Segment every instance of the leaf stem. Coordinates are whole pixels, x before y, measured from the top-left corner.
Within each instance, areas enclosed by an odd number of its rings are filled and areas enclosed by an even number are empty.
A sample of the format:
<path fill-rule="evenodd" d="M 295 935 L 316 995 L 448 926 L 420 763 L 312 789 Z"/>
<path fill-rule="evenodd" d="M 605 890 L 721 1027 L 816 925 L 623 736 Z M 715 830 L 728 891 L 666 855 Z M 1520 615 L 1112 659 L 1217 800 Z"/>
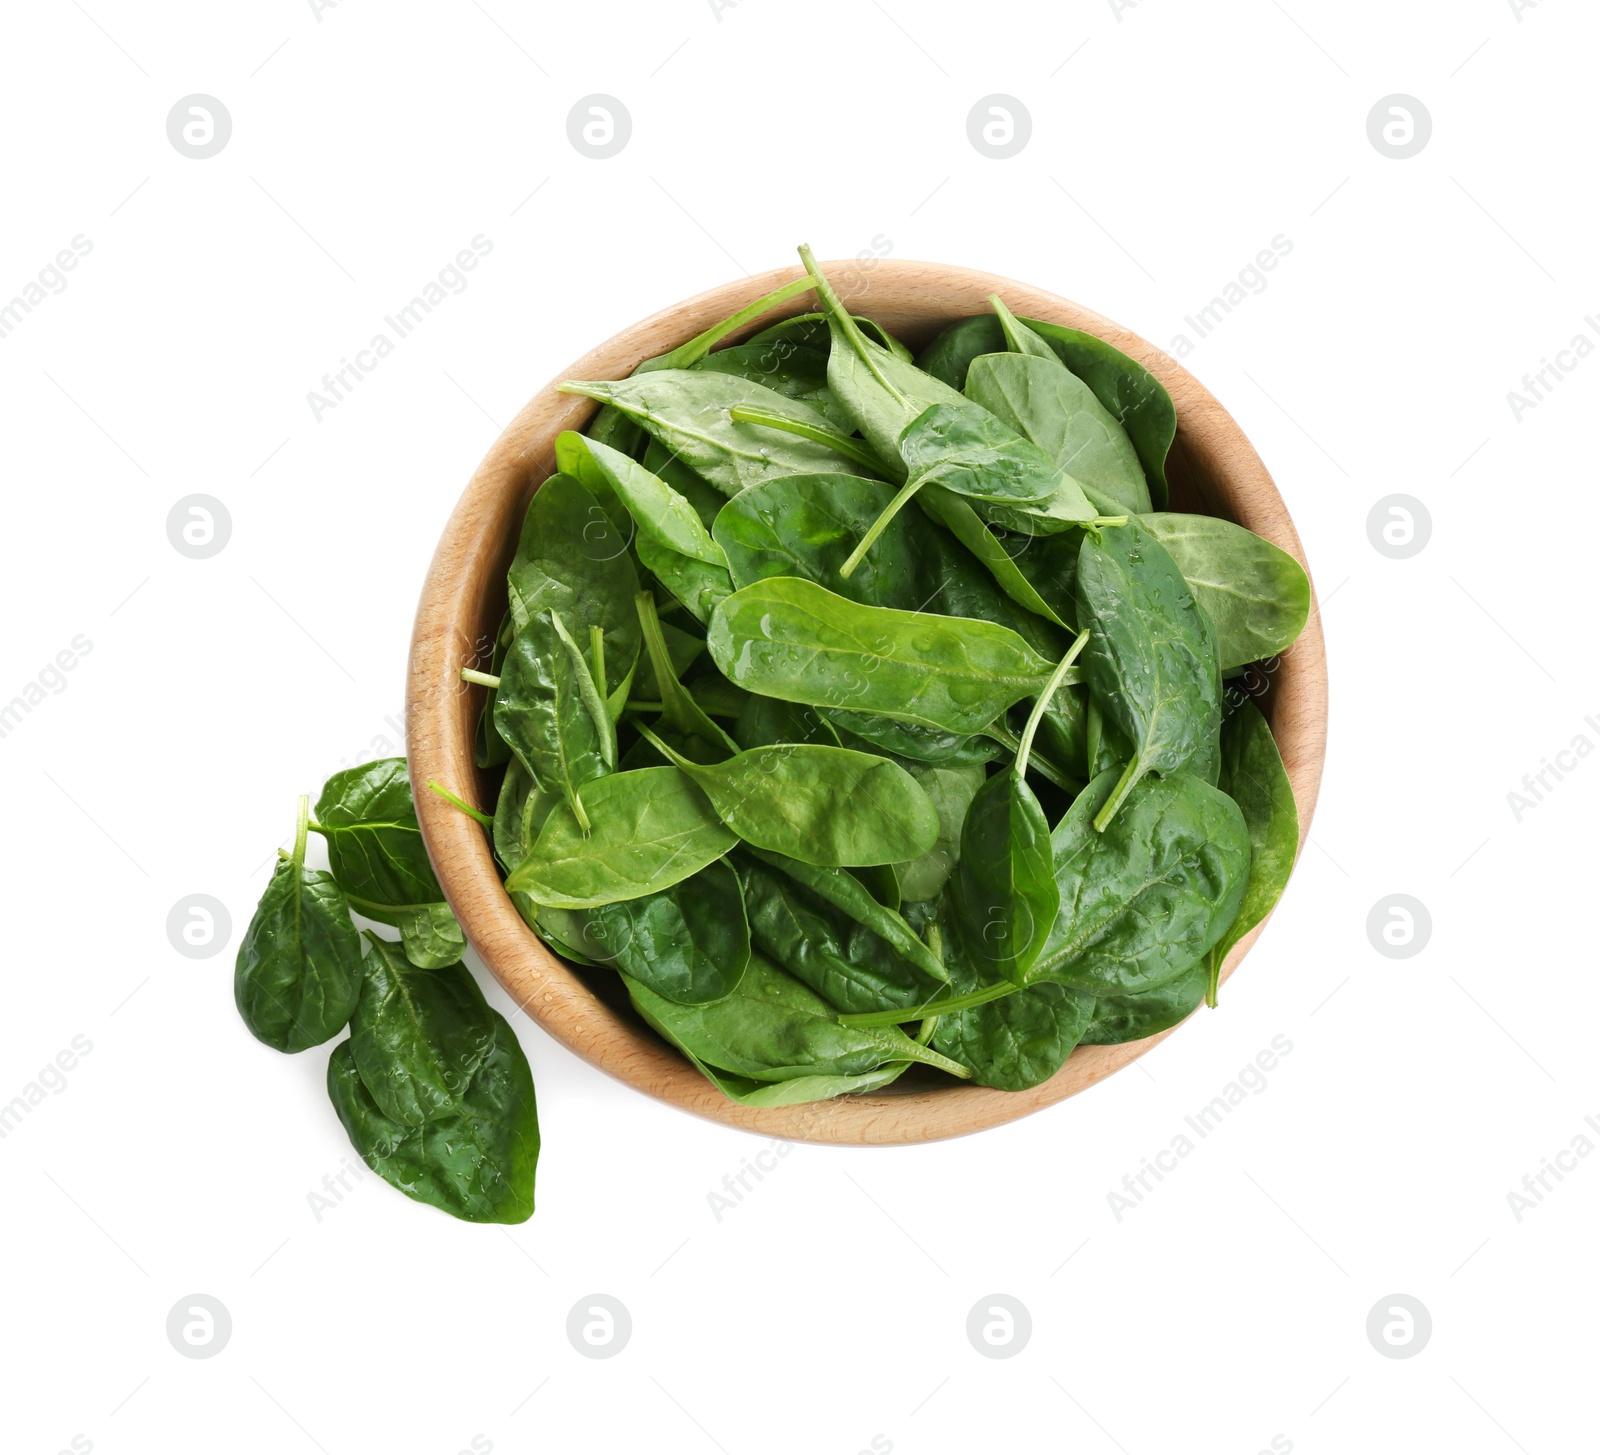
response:
<path fill-rule="evenodd" d="M 839 572 L 841 578 L 848 579 L 874 543 L 908 501 L 914 497 L 923 484 L 926 477 L 922 476 L 907 482 L 868 529 L 852 553 L 841 566 Z"/>
<path fill-rule="evenodd" d="M 484 826 L 492 828 L 494 823 L 493 817 L 477 809 L 443 787 L 435 781 L 430 780 L 427 785 L 428 789 L 477 821 Z"/>
<path fill-rule="evenodd" d="M 1104 832 L 1127 795 L 1142 775 L 1139 756 L 1135 752 L 1106 802 L 1095 816 L 1093 826 L 1097 832 Z"/>
<path fill-rule="evenodd" d="M 780 305 L 815 289 L 814 279 L 807 275 L 796 279 L 757 299 L 727 318 L 665 355 L 660 362 L 647 361 L 639 366 L 638 372 L 647 372 L 654 368 L 688 368 L 706 356 L 717 343 L 740 328 Z"/>
<path fill-rule="evenodd" d="M 605 652 L 603 628 L 598 624 L 593 624 L 590 631 L 594 681 L 599 692 L 603 696 L 606 690 Z"/>
<path fill-rule="evenodd" d="M 933 1001 L 912 1009 L 857 1013 L 838 1017 L 839 1024 L 851 1027 L 866 1027 L 898 1024 L 960 1012 L 1006 997 L 1021 990 L 1022 986 L 1009 982 L 1001 982 L 976 991 L 942 1001 Z"/>
<path fill-rule="evenodd" d="M 1209 954 L 1209 961 L 1208 980 L 1205 1001 L 1208 1008 L 1216 1010 L 1218 1003 L 1219 977 L 1223 957 L 1213 949 Z"/>
<path fill-rule="evenodd" d="M 825 446 L 877 473 L 881 472 L 882 464 L 864 443 L 846 435 L 758 407 L 738 405 L 730 407 L 729 415 L 732 422 L 751 424 L 791 434 Z"/>
<path fill-rule="evenodd" d="M 1045 711 L 1069 670 L 1088 642 L 1090 634 L 1087 629 L 1077 635 L 1072 645 L 1055 670 L 1043 691 L 1037 699 L 1024 727 L 1018 746 L 1014 771 L 1020 778 L 1026 772 L 1034 738 Z"/>
<path fill-rule="evenodd" d="M 303 867 L 305 856 L 309 826 L 309 795 L 301 795 L 298 800 L 295 842 L 291 860 L 297 868 Z"/>
<path fill-rule="evenodd" d="M 909 406 L 904 394 L 885 377 L 870 351 L 875 347 L 862 331 L 822 273 L 808 244 L 802 244 L 798 249 L 800 257 L 815 285 L 816 291 L 826 310 L 844 333 L 854 351 L 879 383 L 903 409 Z"/>
<path fill-rule="evenodd" d="M 462 681 L 498 690 L 501 681 L 500 677 L 470 668 L 461 668 L 460 677 Z"/>
<path fill-rule="evenodd" d="M 1041 776 L 1074 797 L 1085 785 L 1042 754 L 1030 754 L 1029 767 Z M 999 743 L 1015 755 L 1020 745 L 1019 738 L 1001 723 L 997 723 L 984 730 L 984 735 Z"/>

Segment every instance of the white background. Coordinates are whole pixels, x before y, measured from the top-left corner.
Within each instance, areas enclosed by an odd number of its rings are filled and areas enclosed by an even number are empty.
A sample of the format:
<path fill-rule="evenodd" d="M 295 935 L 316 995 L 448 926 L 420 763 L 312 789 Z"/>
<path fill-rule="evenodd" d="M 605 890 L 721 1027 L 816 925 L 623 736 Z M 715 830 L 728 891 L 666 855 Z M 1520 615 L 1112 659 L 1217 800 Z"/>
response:
<path fill-rule="evenodd" d="M 1578 0 L 1245 0 L 962 4 L 905 0 L 395 3 L 49 1 L 8 10 L 0 123 L 7 140 L 0 301 L 23 289 L 79 233 L 93 250 L 0 344 L 6 514 L 0 702 L 20 693 L 80 633 L 93 648 L 0 743 L 8 817 L 6 1011 L 0 1018 L 0 1104 L 81 1035 L 93 1048 L 0 1142 L 5 1232 L 0 1442 L 9 1451 L 214 1452 L 543 1450 L 715 1452 L 1194 1451 L 1575 1451 L 1591 1439 L 1600 1157 L 1588 1156 L 1517 1220 L 1506 1197 L 1598 1117 L 1592 819 L 1600 762 L 1588 757 L 1518 822 L 1506 796 L 1600 714 L 1592 641 L 1595 358 L 1517 422 L 1506 396 L 1600 311 L 1595 248 L 1593 73 L 1600 19 Z M 681 296 L 792 259 L 794 245 L 973 264 L 1078 298 L 1164 346 L 1279 233 L 1293 252 L 1186 360 L 1243 424 L 1290 502 L 1323 598 L 1333 680 L 1329 762 L 1313 836 L 1281 911 L 1223 999 L 1133 1070 L 1032 1119 L 953 1144 L 870 1152 L 798 1147 L 718 1221 L 708 1196 L 766 1144 L 662 1107 L 575 1061 L 490 988 L 533 1060 L 545 1143 L 534 1221 L 511 1230 L 460 1225 L 363 1176 L 317 1214 L 309 1197 L 355 1159 L 321 1087 L 326 1049 L 286 1059 L 253 1042 L 232 1009 L 231 959 L 300 794 L 339 766 L 396 750 L 410 620 L 432 545 L 468 474 L 527 396 L 596 341 Z M 305 396 L 479 233 L 494 249 L 448 301 L 319 423 Z M 1264 1084 L 1120 1222 L 1107 1198 L 1278 1035 L 1293 1044 Z M 633 1339 L 615 1359 L 582 1359 L 565 1336 L 568 1309 L 598 1291 L 630 1309 Z M 1032 1341 L 1010 1360 L 979 1358 L 964 1332 L 974 1302 L 1000 1291 L 1031 1311 Z M 216 1358 L 179 1358 L 164 1332 L 169 1309 L 197 1291 L 224 1303 L 234 1331 Z M 1034 130 L 1020 156 L 991 161 L 967 141 L 967 112 L 990 92 L 1022 100 Z M 1365 129 L 1373 103 L 1397 91 L 1426 103 L 1433 140 L 1410 161 L 1381 156 Z M 1398 891 L 1432 911 L 1432 941 L 1411 960 L 1384 959 L 1367 939 L 1368 911 Z M 167 512 L 191 492 L 225 502 L 233 536 L 211 560 L 189 560 L 167 542 Z M 1434 1332 L 1416 1358 L 1382 1358 L 1366 1337 L 1368 1310 L 1395 1292 L 1426 1305 Z M 233 922 L 223 954 L 185 959 L 167 941 L 168 910 L 195 892 L 221 899 Z M 1393 492 L 1425 502 L 1433 537 L 1417 556 L 1389 560 L 1368 541 L 1368 511 Z M 626 104 L 633 139 L 603 162 L 568 143 L 569 108 L 596 91 Z M 167 112 L 196 91 L 224 101 L 234 134 L 209 161 L 169 144 Z"/>

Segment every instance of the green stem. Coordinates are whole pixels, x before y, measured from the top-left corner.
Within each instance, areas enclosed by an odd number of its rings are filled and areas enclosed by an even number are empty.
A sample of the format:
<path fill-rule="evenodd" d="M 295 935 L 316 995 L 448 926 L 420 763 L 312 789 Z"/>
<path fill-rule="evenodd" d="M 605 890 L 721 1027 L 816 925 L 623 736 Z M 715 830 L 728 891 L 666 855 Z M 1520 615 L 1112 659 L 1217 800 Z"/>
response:
<path fill-rule="evenodd" d="M 705 357 L 718 342 L 781 304 L 814 290 L 814 280 L 808 275 L 793 280 L 747 305 L 731 316 L 673 350 L 659 362 L 647 361 L 653 368 L 687 368 Z M 639 371 L 647 371 L 642 364 Z"/>
<path fill-rule="evenodd" d="M 926 1046 L 930 1043 L 940 1017 L 934 1016 L 923 1020 L 916 1034 L 913 1038 L 919 1045 Z"/>
<path fill-rule="evenodd" d="M 591 651 L 594 681 L 599 692 L 604 696 L 606 689 L 605 653 L 603 627 L 595 623 L 591 628 Z"/>
<path fill-rule="evenodd" d="M 809 246 L 803 243 L 798 250 L 800 257 L 815 285 L 816 291 L 825 308 L 844 333 L 852 348 L 880 384 L 903 409 L 909 407 L 905 395 L 886 378 L 872 352 L 874 346 L 866 337 L 821 271 Z"/>
<path fill-rule="evenodd" d="M 630 699 L 624 708 L 625 712 L 651 713 L 659 715 L 664 711 L 664 703 L 660 701 L 653 701 L 634 699 Z"/>
<path fill-rule="evenodd" d="M 918 1042 L 913 1042 L 917 1047 L 917 1053 L 909 1059 L 943 1070 L 962 1080 L 970 1079 L 972 1075 L 971 1069 Z"/>
<path fill-rule="evenodd" d="M 497 690 L 502 679 L 498 676 L 481 672 L 471 668 L 461 668 L 460 673 L 461 680 Z"/>
<path fill-rule="evenodd" d="M 430 780 L 427 785 L 428 789 L 483 825 L 492 828 L 494 823 L 493 817 L 480 811 L 434 781 Z"/>
<path fill-rule="evenodd" d="M 291 859 L 297 868 L 303 867 L 309 828 L 309 795 L 302 795 L 298 798 L 296 831 L 294 847 Z"/>
<path fill-rule="evenodd" d="M 1121 526 L 1128 524 L 1129 517 L 1125 515 L 1111 517 L 1105 516 L 1097 516 L 1091 521 L 1085 524 L 1096 529 Z"/>
<path fill-rule="evenodd" d="M 911 1009 L 850 1014 L 838 1016 L 839 1024 L 852 1027 L 864 1027 L 901 1024 L 916 1020 L 956 1013 L 1001 999 L 1021 990 L 1022 986 L 1008 982 L 1002 982 L 967 994 L 942 1001 L 933 1001 Z"/>
<path fill-rule="evenodd" d="M 1034 738 L 1044 713 L 1067 673 L 1088 642 L 1090 633 L 1085 629 L 1076 638 L 1035 703 L 1026 723 L 1019 742 L 1014 770 L 1019 777 L 1026 773 Z"/>
<path fill-rule="evenodd" d="M 1104 832 L 1127 795 L 1142 775 L 1139 756 L 1137 752 L 1131 759 L 1106 802 L 1094 818 L 1093 825 L 1097 832 Z"/>
<path fill-rule="evenodd" d="M 840 577 L 848 579 L 874 543 L 908 501 L 913 498 L 924 482 L 925 476 L 910 481 L 900 490 L 885 509 L 869 528 L 851 554 L 839 569 Z"/>
<path fill-rule="evenodd" d="M 661 691 L 663 716 L 670 720 L 674 728 L 683 733 L 692 733 L 695 725 L 688 717 L 682 700 L 684 691 L 675 674 L 662 630 L 653 594 L 642 590 L 635 598 L 645 646 Z"/>
<path fill-rule="evenodd" d="M 1085 785 L 1042 754 L 1030 754 L 1029 767 L 1047 780 L 1074 797 Z M 1015 756 L 1020 746 L 1020 740 L 1002 723 L 997 723 L 984 730 L 984 735 L 1000 743 Z"/>
<path fill-rule="evenodd" d="M 1223 957 L 1214 950 L 1210 952 L 1210 958 L 1207 989 L 1205 999 L 1207 1007 L 1213 1009 L 1217 1008 L 1220 973 Z"/>
<path fill-rule="evenodd" d="M 791 434 L 825 446 L 877 473 L 881 471 L 881 463 L 864 443 L 843 434 L 761 408 L 737 405 L 730 408 L 729 415 L 733 422 L 751 424 Z"/>
<path fill-rule="evenodd" d="M 433 908 L 432 904 L 408 904 L 390 905 L 362 898 L 346 891 L 346 898 L 350 905 L 359 912 L 373 917 L 368 911 L 377 911 L 383 914 L 397 914 L 422 911 Z"/>

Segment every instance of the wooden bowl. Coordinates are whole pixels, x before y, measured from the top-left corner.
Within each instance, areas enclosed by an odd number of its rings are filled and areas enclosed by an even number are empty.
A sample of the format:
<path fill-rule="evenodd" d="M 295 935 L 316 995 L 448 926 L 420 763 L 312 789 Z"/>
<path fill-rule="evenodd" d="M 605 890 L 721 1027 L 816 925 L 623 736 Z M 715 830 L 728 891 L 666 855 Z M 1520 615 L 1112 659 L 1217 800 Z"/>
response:
<path fill-rule="evenodd" d="M 550 952 L 523 922 L 505 893 L 482 829 L 425 787 L 433 779 L 491 813 L 495 799 L 474 762 L 474 733 L 483 693 L 460 684 L 459 668 L 483 664 L 505 606 L 505 575 L 530 495 L 552 471 L 556 434 L 583 426 L 595 408 L 593 401 L 555 392 L 560 379 L 618 379 L 795 276 L 799 269 L 783 268 L 732 282 L 659 312 L 600 345 L 535 394 L 497 441 L 463 493 L 438 545 L 421 595 L 410 657 L 407 722 L 410 768 L 422 830 L 442 886 L 471 943 L 500 983 L 546 1031 L 587 1061 L 648 1094 L 705 1117 L 761 1134 L 815 1142 L 876 1145 L 920 1142 L 969 1133 L 1023 1116 L 1073 1095 L 1126 1066 L 1164 1037 L 1115 1046 L 1079 1047 L 1053 1079 L 1019 1093 L 906 1076 L 895 1090 L 788 1108 L 750 1109 L 728 1100 L 634 1015 L 614 973 L 575 970 Z M 1177 405 L 1178 432 L 1168 467 L 1174 508 L 1227 516 L 1306 562 L 1293 522 L 1263 462 L 1231 416 L 1192 375 L 1149 342 L 1082 306 L 1005 278 L 957 267 L 906 261 L 825 265 L 852 310 L 878 320 L 916 350 L 955 318 L 989 311 L 988 295 L 998 292 L 1016 312 L 1095 333 L 1140 361 L 1164 383 Z M 1312 818 L 1324 759 L 1327 694 L 1325 650 L 1314 594 L 1310 619 L 1298 643 L 1276 664 L 1264 703 L 1297 797 L 1302 847 Z M 747 333 L 817 305 L 807 295 L 761 319 Z M 1233 948 L 1222 973 L 1226 980 L 1253 944 L 1259 928 Z"/>

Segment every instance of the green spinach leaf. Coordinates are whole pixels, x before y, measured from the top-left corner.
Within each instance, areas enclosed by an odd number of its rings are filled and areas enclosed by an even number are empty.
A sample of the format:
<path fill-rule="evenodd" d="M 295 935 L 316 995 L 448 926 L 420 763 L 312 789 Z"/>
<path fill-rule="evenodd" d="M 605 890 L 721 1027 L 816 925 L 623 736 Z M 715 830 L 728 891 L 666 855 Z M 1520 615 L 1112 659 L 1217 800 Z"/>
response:
<path fill-rule="evenodd" d="M 325 838 L 333 875 L 345 892 L 379 905 L 435 904 L 445 900 L 422 840 L 404 758 L 379 759 L 339 772 L 327 780 L 318 799 L 311 829 Z"/>
<path fill-rule="evenodd" d="M 1083 1044 L 1120 1044 L 1157 1034 L 1178 1024 L 1197 1008 L 1205 994 L 1207 981 L 1207 966 L 1202 962 L 1161 985 L 1141 994 L 1123 997 L 1103 997 L 1094 1002 L 1093 1018 L 1081 1038 Z"/>

